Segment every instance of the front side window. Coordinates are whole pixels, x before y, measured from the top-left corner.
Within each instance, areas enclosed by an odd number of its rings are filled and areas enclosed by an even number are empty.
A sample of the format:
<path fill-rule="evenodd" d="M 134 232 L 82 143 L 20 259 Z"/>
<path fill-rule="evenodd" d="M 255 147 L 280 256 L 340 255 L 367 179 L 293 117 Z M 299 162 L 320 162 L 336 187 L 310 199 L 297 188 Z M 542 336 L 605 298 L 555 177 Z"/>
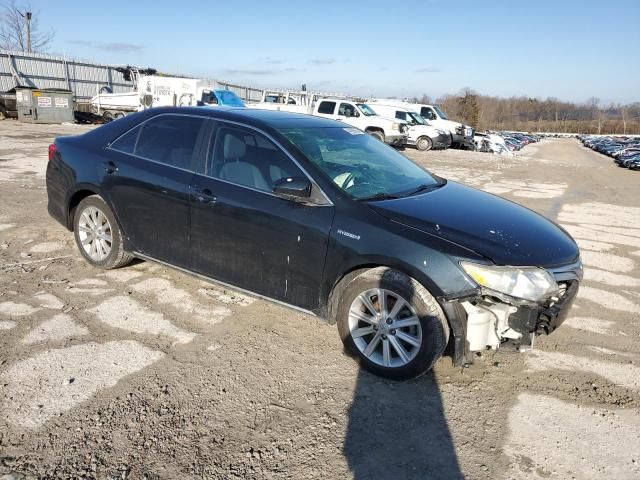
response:
<path fill-rule="evenodd" d="M 355 128 L 343 127 L 327 127 L 323 128 L 281 128 L 281 133 L 300 150 L 336 185 L 355 200 L 394 198 L 405 196 L 442 185 L 441 181 L 390 147 Z"/>
<path fill-rule="evenodd" d="M 195 148 L 200 131 L 204 128 L 205 118 L 182 115 L 160 115 L 138 126 L 116 140 L 109 148 L 131 154 L 168 165 L 192 171 L 196 170 L 197 161 Z"/>
<path fill-rule="evenodd" d="M 434 111 L 429 107 L 422 107 L 420 112 L 422 117 L 426 118 L 428 120 L 436 120 L 437 118 Z"/>
<path fill-rule="evenodd" d="M 354 117 L 355 115 L 355 109 L 354 105 L 347 103 L 341 103 L 338 111 L 338 115 L 344 116 L 347 117 Z"/>
<path fill-rule="evenodd" d="M 305 177 L 304 173 L 287 157 L 285 153 L 270 140 L 263 135 L 251 129 L 238 126 L 222 126 L 214 133 L 215 137 L 211 143 L 212 146 L 207 167 L 207 175 L 235 184 L 266 192 L 272 192 L 276 183 L 281 179 L 288 178 Z"/>
<path fill-rule="evenodd" d="M 322 102 L 321 102 L 318 108 L 318 113 L 323 114 L 333 114 L 335 110 L 336 104 L 336 102 L 324 101 Z"/>

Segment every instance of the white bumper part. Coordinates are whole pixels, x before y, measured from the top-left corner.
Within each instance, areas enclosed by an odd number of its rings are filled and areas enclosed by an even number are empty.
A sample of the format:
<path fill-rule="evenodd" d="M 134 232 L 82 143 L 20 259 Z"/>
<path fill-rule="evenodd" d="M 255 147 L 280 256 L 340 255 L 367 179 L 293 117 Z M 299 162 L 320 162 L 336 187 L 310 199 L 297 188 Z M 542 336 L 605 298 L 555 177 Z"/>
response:
<path fill-rule="evenodd" d="M 511 314 L 517 312 L 517 307 L 511 306 L 504 304 L 479 301 L 474 304 L 467 302 L 463 302 L 462 305 L 466 311 L 468 316 L 467 329 L 467 339 L 470 351 L 481 351 L 488 348 L 497 349 L 501 344 L 503 339 L 518 339 L 522 337 L 522 334 L 515 331 L 509 327 L 508 319 Z"/>

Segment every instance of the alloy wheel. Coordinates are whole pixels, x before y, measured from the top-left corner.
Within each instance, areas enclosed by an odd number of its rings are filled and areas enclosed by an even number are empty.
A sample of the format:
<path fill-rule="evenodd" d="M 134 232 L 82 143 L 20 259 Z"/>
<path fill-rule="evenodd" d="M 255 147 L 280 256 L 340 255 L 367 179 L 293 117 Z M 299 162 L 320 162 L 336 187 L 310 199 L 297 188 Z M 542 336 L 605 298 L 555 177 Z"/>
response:
<path fill-rule="evenodd" d="M 353 301 L 349 310 L 349 331 L 356 346 L 363 355 L 373 362 L 384 367 L 393 368 L 401 367 L 409 363 L 418 353 L 422 344 L 422 330 L 420 322 L 415 310 L 407 300 L 390 290 L 377 288 L 365 291 L 358 295 Z"/>
<path fill-rule="evenodd" d="M 112 230 L 110 222 L 104 213 L 99 209 L 93 206 L 90 206 L 82 211 L 78 221 L 78 235 L 81 245 L 85 252 L 93 261 L 98 262 L 105 260 L 111 252 L 112 248 Z"/>

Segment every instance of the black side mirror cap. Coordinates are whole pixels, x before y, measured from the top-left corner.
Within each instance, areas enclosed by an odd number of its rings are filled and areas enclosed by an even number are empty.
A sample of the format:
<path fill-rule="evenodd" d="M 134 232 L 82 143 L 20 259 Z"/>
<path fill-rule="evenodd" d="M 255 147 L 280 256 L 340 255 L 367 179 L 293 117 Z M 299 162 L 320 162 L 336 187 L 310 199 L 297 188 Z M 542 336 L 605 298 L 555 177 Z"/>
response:
<path fill-rule="evenodd" d="M 276 181 L 274 185 L 273 191 L 276 195 L 285 197 L 303 199 L 307 199 L 311 196 L 312 184 L 307 178 L 301 177 L 289 177 L 287 178 L 282 178 Z"/>

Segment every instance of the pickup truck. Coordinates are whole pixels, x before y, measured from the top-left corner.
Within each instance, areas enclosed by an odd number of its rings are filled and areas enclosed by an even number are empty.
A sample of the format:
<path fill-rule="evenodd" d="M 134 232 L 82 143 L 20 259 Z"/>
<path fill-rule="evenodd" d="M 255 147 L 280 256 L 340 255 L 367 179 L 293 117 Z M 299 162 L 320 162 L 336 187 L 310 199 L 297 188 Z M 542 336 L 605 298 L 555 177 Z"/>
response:
<path fill-rule="evenodd" d="M 409 130 L 409 126 L 406 121 L 398 119 L 379 116 L 367 103 L 338 98 L 314 98 L 306 102 L 304 98 L 295 99 L 291 96 L 287 96 L 287 102 L 272 99 L 256 104 L 247 104 L 247 107 L 253 108 L 285 111 L 297 113 L 303 113 L 340 121 L 357 128 L 390 145 L 397 147 L 403 147 L 407 143 Z"/>

